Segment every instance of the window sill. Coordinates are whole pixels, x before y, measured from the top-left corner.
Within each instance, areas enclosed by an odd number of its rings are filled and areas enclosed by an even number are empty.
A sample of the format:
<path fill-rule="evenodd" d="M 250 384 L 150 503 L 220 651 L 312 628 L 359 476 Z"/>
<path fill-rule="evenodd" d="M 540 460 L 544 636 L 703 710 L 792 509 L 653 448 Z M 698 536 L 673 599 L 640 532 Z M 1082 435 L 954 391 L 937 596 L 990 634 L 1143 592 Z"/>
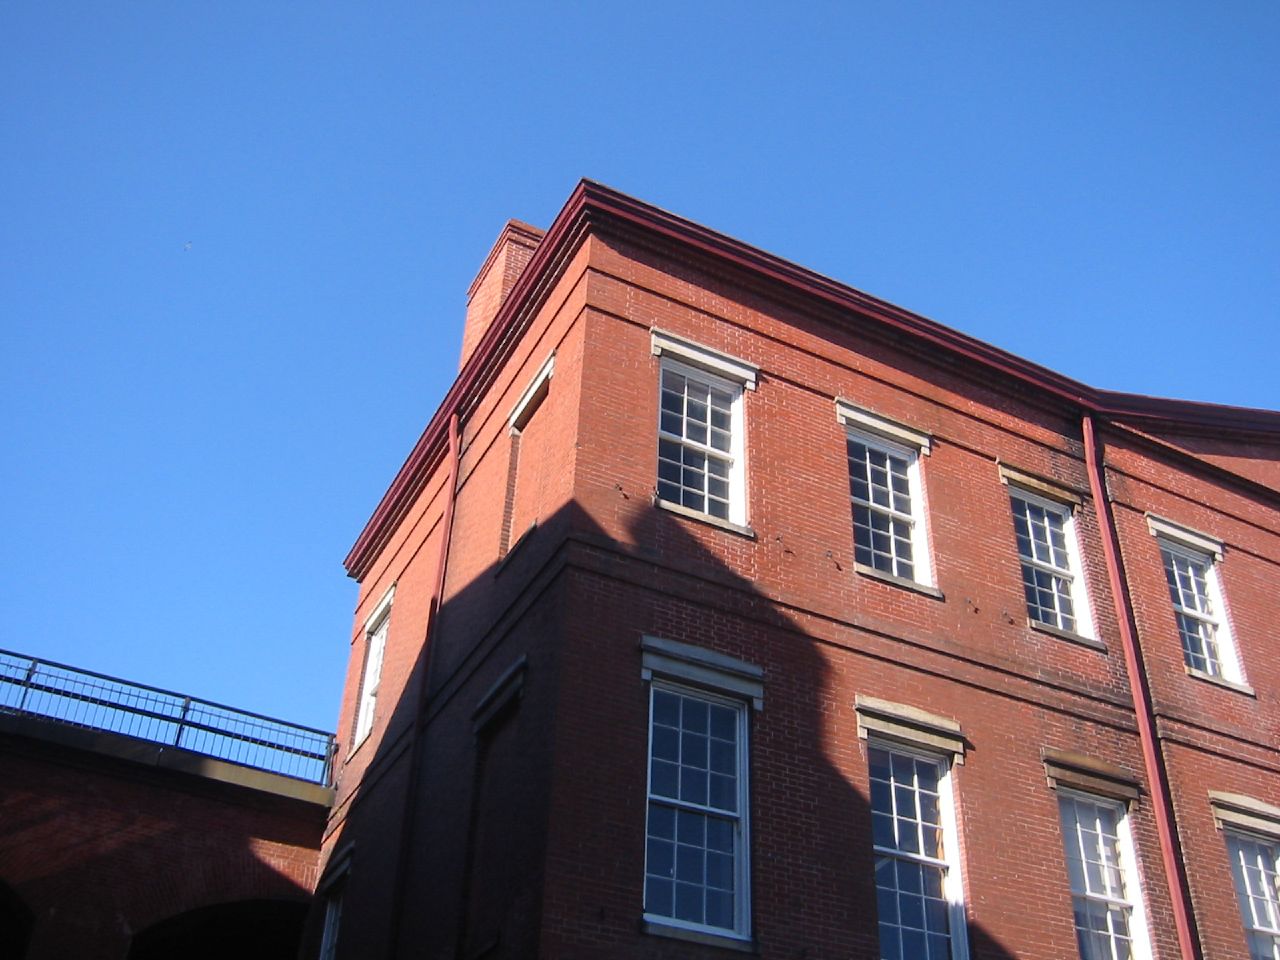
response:
<path fill-rule="evenodd" d="M 903 577 L 893 575 L 864 564 L 855 562 L 854 569 L 856 573 L 939 600 L 945 600 L 944 594 L 938 588 Z"/>
<path fill-rule="evenodd" d="M 1252 687 L 1246 684 L 1229 680 L 1220 676 L 1210 674 L 1184 664 L 1184 670 L 1189 677 L 1216 685 L 1256 699 L 1256 692 Z"/>
<path fill-rule="evenodd" d="M 1047 634 L 1068 642 L 1104 653 L 1109 652 L 1105 642 L 1066 630 L 1028 618 L 1028 627 L 1034 631 Z"/>
<path fill-rule="evenodd" d="M 348 751 L 343 761 L 344 768 L 358 754 L 363 746 L 371 740 L 372 726 L 369 731 Z"/>
<path fill-rule="evenodd" d="M 702 522 L 753 540 L 756 539 L 756 533 L 751 527 L 734 523 L 713 516 L 655 496 L 653 502 L 656 507 L 684 517 Z"/>
<path fill-rule="evenodd" d="M 758 954 L 758 947 L 753 940 L 729 934 L 719 934 L 690 929 L 654 920 L 642 919 L 640 927 L 642 933 L 686 941 L 745 953 Z"/>

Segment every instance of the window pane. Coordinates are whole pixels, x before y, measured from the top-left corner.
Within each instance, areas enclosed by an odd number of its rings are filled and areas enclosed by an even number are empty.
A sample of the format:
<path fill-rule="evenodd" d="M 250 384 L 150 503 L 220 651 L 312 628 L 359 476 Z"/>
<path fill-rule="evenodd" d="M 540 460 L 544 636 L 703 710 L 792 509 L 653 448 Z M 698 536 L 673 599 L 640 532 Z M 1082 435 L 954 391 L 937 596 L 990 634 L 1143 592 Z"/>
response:
<path fill-rule="evenodd" d="M 1123 807 L 1108 801 L 1097 801 L 1064 793 L 1059 799 L 1065 859 L 1073 897 L 1073 910 L 1080 956 L 1085 960 L 1108 960 L 1131 956 L 1131 919 L 1134 901 L 1128 877 L 1129 866 L 1122 861 L 1119 826 L 1124 816 Z"/>
<path fill-rule="evenodd" d="M 895 956 L 927 959 L 939 950 L 946 957 L 950 949 L 950 913 L 945 894 L 947 867 L 938 855 L 944 849 L 942 815 L 937 791 L 942 768 L 939 762 L 873 746 L 869 751 L 873 841 L 878 849 L 875 876 L 882 957 Z"/>
<path fill-rule="evenodd" d="M 730 516 L 731 491 L 732 405 L 737 399 L 733 393 L 713 387 L 707 382 L 664 370 L 662 380 L 657 494 L 660 498 L 727 520 Z"/>
<path fill-rule="evenodd" d="M 654 688 L 650 726 L 651 770 L 646 867 L 646 913 L 718 929 L 735 930 L 739 817 L 742 804 L 737 768 L 737 752 L 744 709 L 671 689 Z"/>
<path fill-rule="evenodd" d="M 1051 509 L 1014 494 L 1011 498 L 1016 538 L 1022 565 L 1022 573 L 1029 617 L 1032 621 L 1075 633 L 1078 628 L 1073 595 L 1076 585 L 1068 551 L 1071 545 L 1066 530 L 1069 514 L 1067 508 Z"/>
<path fill-rule="evenodd" d="M 1208 593 L 1211 557 L 1196 558 L 1162 547 L 1162 559 L 1173 605 L 1186 665 L 1194 669 L 1216 676 L 1223 673 L 1217 640 L 1218 620 Z"/>
<path fill-rule="evenodd" d="M 1251 960 L 1271 960 L 1280 955 L 1280 843 L 1228 832 L 1226 839 L 1241 918 L 1249 940 Z"/>

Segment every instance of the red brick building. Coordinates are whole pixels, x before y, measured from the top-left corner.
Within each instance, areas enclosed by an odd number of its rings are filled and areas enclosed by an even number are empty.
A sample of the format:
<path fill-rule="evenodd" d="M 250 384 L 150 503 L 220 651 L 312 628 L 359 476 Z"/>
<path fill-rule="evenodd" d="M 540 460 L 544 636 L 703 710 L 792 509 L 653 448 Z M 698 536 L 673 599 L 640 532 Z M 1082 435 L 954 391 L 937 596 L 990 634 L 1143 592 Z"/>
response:
<path fill-rule="evenodd" d="M 460 374 L 345 561 L 360 590 L 339 733 L 337 789 L 309 937 L 312 957 L 710 958 L 741 951 L 774 958 L 1280 958 L 1276 863 L 1280 850 L 1280 680 L 1273 630 L 1280 555 L 1280 414 L 1099 391 L 597 184 L 581 183 L 547 232 L 509 223 L 471 289 Z"/>

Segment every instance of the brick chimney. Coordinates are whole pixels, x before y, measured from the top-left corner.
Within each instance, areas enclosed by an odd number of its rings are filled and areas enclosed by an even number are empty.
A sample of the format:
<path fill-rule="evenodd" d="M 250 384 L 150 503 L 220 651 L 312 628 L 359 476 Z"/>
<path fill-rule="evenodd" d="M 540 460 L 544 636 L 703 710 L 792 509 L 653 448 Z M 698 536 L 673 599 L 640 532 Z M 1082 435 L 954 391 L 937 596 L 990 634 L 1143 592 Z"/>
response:
<path fill-rule="evenodd" d="M 459 369 L 463 367 L 480 342 L 510 292 L 526 267 L 545 231 L 519 221 L 511 220 L 505 226 L 468 291 L 468 303 Z"/>

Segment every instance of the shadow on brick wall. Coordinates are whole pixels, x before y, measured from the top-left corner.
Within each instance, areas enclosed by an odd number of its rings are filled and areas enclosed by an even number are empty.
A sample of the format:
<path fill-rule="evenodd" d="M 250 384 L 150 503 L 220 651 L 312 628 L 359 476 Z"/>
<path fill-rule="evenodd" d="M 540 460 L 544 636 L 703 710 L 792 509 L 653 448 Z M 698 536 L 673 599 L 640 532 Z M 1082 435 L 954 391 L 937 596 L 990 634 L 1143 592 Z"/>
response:
<path fill-rule="evenodd" d="M 323 825 L 323 808 L 189 775 L 164 770 L 42 738 L 34 725 L 28 734 L 0 733 L 0 777 L 6 785 L 0 797 L 0 959 L 49 960 L 73 957 L 89 960 L 149 960 L 158 956 L 194 958 L 235 956 L 258 960 L 289 960 L 296 956 Z"/>
<path fill-rule="evenodd" d="M 734 951 L 643 931 L 649 690 L 641 674 L 641 637 L 654 636 L 720 652 L 764 668 L 764 709 L 750 714 L 750 896 L 754 953 L 765 958 L 878 958 L 877 903 L 865 742 L 847 736 L 855 726 L 852 700 L 838 687 L 832 663 L 854 670 L 855 656 L 814 639 L 799 613 L 776 602 L 739 574 L 766 545 L 654 508 L 647 497 L 618 492 L 619 537 L 610 536 L 581 505 L 573 502 L 539 524 L 506 555 L 465 585 L 448 584 L 429 650 L 420 650 L 403 698 L 377 720 L 375 754 L 329 850 L 346 865 L 339 957 L 421 957 L 452 960 L 729 957 Z M 971 922 L 964 933 L 974 960 L 1008 960 L 1016 955 Z M 322 901 L 312 910 L 304 956 L 316 956 L 323 914 Z M 423 641 L 396 635 L 393 618 L 389 645 Z M 1073 955 L 1074 943 L 1063 943 L 1060 956 Z"/>

